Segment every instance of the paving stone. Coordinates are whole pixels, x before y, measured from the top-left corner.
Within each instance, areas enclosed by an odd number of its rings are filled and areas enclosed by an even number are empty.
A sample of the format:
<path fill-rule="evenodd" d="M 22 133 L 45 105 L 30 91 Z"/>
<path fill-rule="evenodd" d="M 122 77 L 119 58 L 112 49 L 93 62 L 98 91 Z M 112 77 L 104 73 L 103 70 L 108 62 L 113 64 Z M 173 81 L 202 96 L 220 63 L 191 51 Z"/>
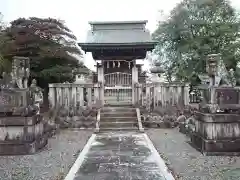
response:
<path fill-rule="evenodd" d="M 83 162 L 83 163 L 79 169 L 79 170 L 81 173 L 82 174 L 86 174 L 98 172 L 100 164 L 97 162 L 90 162 L 87 161 Z"/>
<path fill-rule="evenodd" d="M 120 161 L 120 157 L 118 156 L 105 157 L 103 156 L 100 156 L 96 157 L 86 157 L 86 158 L 85 160 L 89 163 L 96 163 L 94 162 L 103 163 L 116 163 Z"/>
<path fill-rule="evenodd" d="M 94 176 L 95 174 L 84 175 L 83 174 L 75 176 L 75 179 L 73 180 L 94 180 Z"/>
<path fill-rule="evenodd" d="M 120 161 L 122 163 L 126 163 L 139 164 L 145 160 L 146 160 L 148 156 L 131 156 L 123 155 L 119 155 Z"/>
<path fill-rule="evenodd" d="M 97 180 L 166 180 L 161 173 L 161 170 L 156 161 L 158 157 L 154 157 L 152 151 L 147 143 L 145 138 L 143 134 L 132 133 L 128 133 L 124 134 L 120 132 L 109 135 L 110 134 L 103 134 L 97 135 L 84 160 L 84 161 L 80 167 L 74 180 L 86 179 Z"/>
<path fill-rule="evenodd" d="M 109 172 L 107 173 L 96 173 L 94 177 L 94 180 L 119 180 L 119 177 L 117 172 Z"/>
<path fill-rule="evenodd" d="M 132 180 L 165 180 L 165 178 L 161 175 L 162 174 L 156 171 L 133 171 L 132 173 L 131 171 Z"/>

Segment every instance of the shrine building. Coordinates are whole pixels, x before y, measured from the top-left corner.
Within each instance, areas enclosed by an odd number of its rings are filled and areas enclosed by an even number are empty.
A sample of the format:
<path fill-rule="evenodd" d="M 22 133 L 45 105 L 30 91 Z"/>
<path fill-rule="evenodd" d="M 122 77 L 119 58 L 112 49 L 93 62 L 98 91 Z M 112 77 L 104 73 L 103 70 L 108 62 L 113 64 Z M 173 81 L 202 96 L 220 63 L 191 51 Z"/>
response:
<path fill-rule="evenodd" d="M 146 28 L 147 21 L 115 21 L 113 22 L 90 22 L 91 28 L 88 32 L 86 42 L 79 44 L 83 51 L 92 53 L 92 58 L 96 61 L 97 71 L 97 82 L 102 84 L 101 99 L 104 105 L 130 105 L 135 104 L 136 99 L 134 95 L 135 93 L 135 84 L 144 83 L 144 78 L 141 78 L 141 65 L 136 64 L 136 59 L 145 59 L 147 52 L 153 50 L 156 44 L 151 38 L 150 32 Z"/>

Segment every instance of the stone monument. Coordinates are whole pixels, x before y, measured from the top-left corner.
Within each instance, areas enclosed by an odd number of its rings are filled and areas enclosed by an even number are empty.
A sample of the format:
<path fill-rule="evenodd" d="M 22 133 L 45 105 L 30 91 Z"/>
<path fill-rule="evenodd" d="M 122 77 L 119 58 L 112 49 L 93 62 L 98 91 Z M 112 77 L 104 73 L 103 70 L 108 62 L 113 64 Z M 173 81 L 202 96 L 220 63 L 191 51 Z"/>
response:
<path fill-rule="evenodd" d="M 5 72 L 1 81 L 0 94 L 0 150 L 0 155 L 18 155 L 31 154 L 35 152 L 46 145 L 48 136 L 45 134 L 45 130 L 46 124 L 44 120 L 42 115 L 40 114 L 39 105 L 42 101 L 42 94 L 40 90 L 36 85 L 35 79 L 32 83 L 33 84 L 30 88 L 28 87 L 29 71 L 29 59 L 24 57 L 14 57 L 12 64 L 12 73 L 8 75 Z"/>
<path fill-rule="evenodd" d="M 209 90 L 209 99 L 204 99 L 202 103 L 200 103 L 199 110 L 194 114 L 195 124 L 195 130 L 190 135 L 192 144 L 197 148 L 203 153 L 207 155 L 234 155 L 240 153 L 240 116 L 239 93 L 239 89 L 233 87 L 234 85 L 233 77 L 231 77 L 231 71 L 229 72 L 225 69 L 221 74 L 220 72 L 225 68 L 218 68 L 222 66 L 221 64 L 220 54 L 210 54 L 207 59 L 207 72 L 209 76 L 210 82 L 208 90 Z"/>

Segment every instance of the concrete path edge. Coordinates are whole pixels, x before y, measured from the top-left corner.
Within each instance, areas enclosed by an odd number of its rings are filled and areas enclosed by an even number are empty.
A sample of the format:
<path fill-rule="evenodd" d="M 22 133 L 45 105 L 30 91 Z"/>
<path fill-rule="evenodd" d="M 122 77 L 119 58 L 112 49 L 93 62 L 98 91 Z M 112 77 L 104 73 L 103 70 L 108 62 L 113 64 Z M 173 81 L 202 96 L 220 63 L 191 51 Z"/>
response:
<path fill-rule="evenodd" d="M 175 179 L 170 171 L 166 165 L 164 161 L 159 154 L 154 146 L 152 142 L 146 133 L 145 135 L 144 133 L 145 140 L 146 138 L 147 143 L 149 146 L 149 147 L 156 158 L 156 161 L 159 167 L 160 170 L 161 168 L 161 172 L 166 180 L 175 180 Z"/>
<path fill-rule="evenodd" d="M 91 147 L 92 142 L 95 140 L 96 134 L 92 134 L 92 136 L 91 136 L 81 152 L 80 153 L 78 157 L 71 168 L 64 180 L 74 180 L 76 174 L 79 168 L 82 164 L 86 155 Z"/>

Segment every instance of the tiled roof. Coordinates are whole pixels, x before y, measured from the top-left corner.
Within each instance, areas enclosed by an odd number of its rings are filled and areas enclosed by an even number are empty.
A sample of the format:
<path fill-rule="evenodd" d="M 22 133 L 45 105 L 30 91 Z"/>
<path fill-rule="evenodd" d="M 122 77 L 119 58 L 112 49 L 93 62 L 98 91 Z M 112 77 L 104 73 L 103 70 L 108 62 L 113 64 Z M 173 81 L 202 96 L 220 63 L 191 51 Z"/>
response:
<path fill-rule="evenodd" d="M 94 22 L 90 23 L 92 26 L 92 30 L 88 31 L 87 38 L 85 43 L 100 44 L 108 43 L 109 44 L 114 43 L 114 44 L 135 43 L 147 43 L 152 42 L 151 36 L 149 31 L 145 28 L 146 21 L 126 21 L 122 22 Z"/>
<path fill-rule="evenodd" d="M 89 31 L 87 36 L 87 40 L 86 43 L 134 43 L 151 42 L 151 39 L 150 34 L 148 31 L 138 30 L 98 30 L 96 31 Z"/>

